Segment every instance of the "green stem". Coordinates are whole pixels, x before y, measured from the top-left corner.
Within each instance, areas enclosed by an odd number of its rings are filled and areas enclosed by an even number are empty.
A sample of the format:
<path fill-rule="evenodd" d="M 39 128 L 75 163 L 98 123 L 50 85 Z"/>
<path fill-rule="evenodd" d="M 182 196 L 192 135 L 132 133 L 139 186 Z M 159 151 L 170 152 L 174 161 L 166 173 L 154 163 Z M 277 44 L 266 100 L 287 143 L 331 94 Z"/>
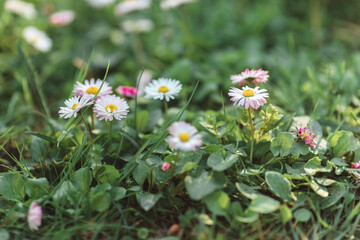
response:
<path fill-rule="evenodd" d="M 251 113 L 251 107 L 249 107 L 248 110 L 250 120 L 251 134 L 251 142 L 250 157 L 250 161 L 252 164 L 253 155 L 254 139 L 254 130 L 252 118 Z"/>
<path fill-rule="evenodd" d="M 91 115 L 90 113 L 91 117 L 91 129 L 94 130 L 95 129 L 95 125 L 94 114 L 93 109 L 91 109 Z"/>
<path fill-rule="evenodd" d="M 82 119 L 83 120 L 89 135 L 89 137 L 91 141 L 92 146 L 94 147 L 94 143 L 92 138 L 90 130 L 88 126 L 82 113 L 80 109 L 80 112 L 79 113 Z"/>
<path fill-rule="evenodd" d="M 180 151 L 178 151 L 176 156 L 174 162 L 171 174 L 171 176 L 169 184 L 171 184 L 175 171 L 176 165 L 179 155 Z"/>
<path fill-rule="evenodd" d="M 165 117 L 164 115 L 165 123 L 165 125 L 168 121 L 168 105 L 166 100 L 164 97 L 164 113 Z"/>
<path fill-rule="evenodd" d="M 110 125 L 109 129 L 110 141 L 112 137 L 112 121 L 110 121 Z"/>
<path fill-rule="evenodd" d="M 148 192 L 150 192 L 152 188 L 152 183 L 153 185 L 152 181 L 153 183 L 153 168 L 151 168 L 150 173 L 150 179 L 149 183 Z"/>

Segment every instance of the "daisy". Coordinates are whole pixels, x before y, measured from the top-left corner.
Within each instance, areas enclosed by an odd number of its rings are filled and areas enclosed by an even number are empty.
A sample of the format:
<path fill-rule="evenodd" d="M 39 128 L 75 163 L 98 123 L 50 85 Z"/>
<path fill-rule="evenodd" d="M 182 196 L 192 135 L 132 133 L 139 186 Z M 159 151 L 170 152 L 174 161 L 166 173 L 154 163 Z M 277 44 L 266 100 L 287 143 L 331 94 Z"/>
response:
<path fill-rule="evenodd" d="M 35 27 L 31 26 L 30 27 L 26 27 L 23 31 L 23 36 L 27 42 L 28 42 L 36 48 L 42 52 L 47 52 L 51 49 L 52 45 L 52 41 L 46 34 Z"/>
<path fill-rule="evenodd" d="M 28 19 L 32 19 L 36 16 L 36 12 L 35 8 L 33 4 L 17 0 L 7 0 L 5 3 L 5 9 L 9 11 L 17 14 Z"/>
<path fill-rule="evenodd" d="M 146 94 L 145 97 L 148 98 L 158 99 L 162 100 L 165 99 L 166 101 L 170 101 L 170 99 L 174 99 L 176 95 L 180 92 L 182 88 L 182 84 L 177 80 L 165 78 L 160 78 L 160 79 L 152 81 L 144 90 Z"/>
<path fill-rule="evenodd" d="M 129 107 L 126 101 L 114 95 L 107 95 L 98 99 L 95 104 L 94 108 L 94 112 L 97 113 L 96 117 L 100 120 L 111 121 L 115 118 L 116 120 L 120 120 L 126 117 Z"/>
<path fill-rule="evenodd" d="M 247 82 L 253 82 L 257 87 L 259 82 L 266 82 L 268 79 L 269 78 L 268 71 L 265 71 L 261 69 L 256 70 L 252 69 L 251 70 L 247 69 L 245 71 L 240 74 L 236 75 L 233 75 L 229 78 L 231 79 L 233 84 L 239 83 L 239 87 L 240 86 Z"/>
<path fill-rule="evenodd" d="M 251 88 L 250 88 L 246 86 L 242 88 L 242 90 L 232 87 L 229 92 L 228 95 L 233 98 L 229 100 L 234 101 L 234 105 L 243 106 L 247 109 L 250 107 L 254 109 L 258 109 L 259 107 L 264 105 L 266 102 L 265 98 L 269 96 L 266 89 L 259 89 L 259 87 Z"/>
<path fill-rule="evenodd" d="M 123 22 L 122 23 L 122 27 L 125 32 L 132 32 L 136 33 L 145 32 L 151 31 L 153 29 L 154 25 L 152 21 L 148 19 L 141 19 L 137 20 L 127 20 Z"/>
<path fill-rule="evenodd" d="M 136 87 L 126 86 L 120 86 L 115 89 L 115 90 L 118 94 L 126 97 L 135 98 L 136 96 L 137 91 Z"/>
<path fill-rule="evenodd" d="M 198 147 L 202 145 L 201 135 L 196 133 L 198 132 L 196 128 L 188 123 L 181 121 L 183 122 L 176 122 L 172 124 L 169 128 L 169 131 L 170 135 L 168 138 L 168 140 L 172 148 L 183 151 L 195 151 Z"/>
<path fill-rule="evenodd" d="M 65 103 L 66 107 L 60 107 L 59 114 L 60 117 L 65 119 L 70 118 L 71 118 L 73 115 L 76 119 L 78 111 L 84 107 L 92 104 L 93 102 L 91 101 L 93 97 L 91 95 L 87 95 L 81 98 L 79 96 L 73 97 L 65 101 Z"/>
<path fill-rule="evenodd" d="M 89 80 L 85 80 L 83 84 L 79 82 L 77 82 L 75 86 L 73 91 L 75 96 L 79 96 L 81 97 L 85 95 L 91 95 L 93 98 L 98 92 L 97 98 L 99 98 L 103 96 L 108 95 L 112 93 L 112 89 L 107 82 L 102 83 L 104 82 L 100 79 L 95 80 L 91 78 L 89 82 Z"/>
<path fill-rule="evenodd" d="M 140 10 L 148 8 L 151 6 L 151 0 L 124 0 L 115 6 L 115 13 L 116 15 L 120 15 L 124 14 L 138 10 Z"/>
<path fill-rule="evenodd" d="M 163 0 L 161 3 L 161 8 L 164 10 L 166 10 L 177 7 L 183 4 L 194 2 L 196 2 L 196 0 Z"/>
<path fill-rule="evenodd" d="M 86 0 L 87 3 L 93 7 L 98 8 L 102 8 L 113 3 L 114 2 L 116 1 L 114 0 Z"/>
<path fill-rule="evenodd" d="M 296 133 L 297 138 L 302 141 L 307 145 L 311 146 L 312 147 L 316 145 L 315 141 L 314 141 L 316 137 L 312 132 L 314 130 L 307 127 L 301 128 L 297 128 L 296 126 L 296 131 L 291 131 L 289 132 Z"/>
<path fill-rule="evenodd" d="M 55 26 L 64 26 L 69 24 L 74 20 L 75 16 L 75 15 L 74 11 L 68 10 L 63 11 L 57 12 L 51 15 L 49 19 L 50 23 Z"/>
<path fill-rule="evenodd" d="M 38 230 L 41 224 L 42 212 L 42 208 L 34 201 L 33 201 L 30 206 L 27 215 L 27 219 L 29 228 L 31 231 Z"/>

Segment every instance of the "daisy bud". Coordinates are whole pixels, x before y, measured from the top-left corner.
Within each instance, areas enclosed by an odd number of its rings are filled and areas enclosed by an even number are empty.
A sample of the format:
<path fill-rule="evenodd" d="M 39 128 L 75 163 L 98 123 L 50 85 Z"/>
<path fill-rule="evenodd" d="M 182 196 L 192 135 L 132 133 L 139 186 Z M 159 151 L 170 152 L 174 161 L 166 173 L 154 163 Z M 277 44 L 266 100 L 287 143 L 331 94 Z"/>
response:
<path fill-rule="evenodd" d="M 170 164 L 167 162 L 165 162 L 162 166 L 162 168 L 161 166 L 162 171 L 166 171 L 170 168 Z"/>
<path fill-rule="evenodd" d="M 27 219 L 29 228 L 31 231 L 38 230 L 41 224 L 42 212 L 42 208 L 34 201 L 33 201 L 30 206 L 27 215 Z"/>

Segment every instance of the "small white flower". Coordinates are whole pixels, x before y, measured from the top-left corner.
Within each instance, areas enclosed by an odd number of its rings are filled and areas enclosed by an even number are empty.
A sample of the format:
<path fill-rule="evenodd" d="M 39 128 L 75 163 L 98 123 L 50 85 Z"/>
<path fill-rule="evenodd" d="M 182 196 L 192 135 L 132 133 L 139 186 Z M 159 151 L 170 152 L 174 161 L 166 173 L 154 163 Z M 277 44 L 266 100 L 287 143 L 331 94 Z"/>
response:
<path fill-rule="evenodd" d="M 93 7 L 98 8 L 102 8 L 113 3 L 114 2 L 116 1 L 114 0 L 86 0 L 87 3 Z"/>
<path fill-rule="evenodd" d="M 35 27 L 31 26 L 30 27 L 26 27 L 23 31 L 23 36 L 27 42 L 28 42 L 36 48 L 42 52 L 47 52 L 51 49 L 52 45 L 52 41 L 46 34 Z"/>
<path fill-rule="evenodd" d="M 246 83 L 247 82 L 253 82 L 257 87 L 259 82 L 264 82 L 268 81 L 269 75 L 268 76 L 268 71 L 265 71 L 261 69 L 256 70 L 254 69 L 248 70 L 250 69 L 246 69 L 246 70 L 237 75 L 233 75 L 229 78 L 232 80 L 232 84 L 240 83 L 239 84 L 240 86 Z"/>
<path fill-rule="evenodd" d="M 92 100 L 93 97 L 90 95 L 86 95 L 80 98 L 79 96 L 75 97 L 73 97 L 65 101 L 65 103 L 66 107 L 60 107 L 59 114 L 60 117 L 65 119 L 70 118 L 73 116 L 76 118 L 77 116 L 77 112 L 84 107 L 92 104 L 93 103 Z"/>
<path fill-rule="evenodd" d="M 64 26 L 69 24 L 74 20 L 75 16 L 75 15 L 74 11 L 70 10 L 63 10 L 65 11 L 60 11 L 55 13 L 50 16 L 49 20 L 52 25 L 57 26 Z"/>
<path fill-rule="evenodd" d="M 138 20 L 127 20 L 123 22 L 122 23 L 122 28 L 127 32 L 135 32 L 137 33 L 150 31 L 153 29 L 154 25 L 152 21 L 148 19 L 140 19 Z"/>
<path fill-rule="evenodd" d="M 27 215 L 27 219 L 29 228 L 31 231 L 38 230 L 41 225 L 42 215 L 42 208 L 34 201 L 33 201 L 30 206 Z"/>
<path fill-rule="evenodd" d="M 164 10 L 166 10 L 177 7 L 183 4 L 189 3 L 196 2 L 196 0 L 163 0 L 161 3 L 161 8 Z"/>
<path fill-rule="evenodd" d="M 151 5 L 151 0 L 124 0 L 115 6 L 115 14 L 117 15 L 121 15 L 138 10 L 146 9 L 150 7 Z"/>
<path fill-rule="evenodd" d="M 79 96 L 81 97 L 85 95 L 90 95 L 93 97 L 95 96 L 98 91 L 97 99 L 98 98 L 112 93 L 112 89 L 107 82 L 104 82 L 103 85 L 102 84 L 103 81 L 101 79 L 97 79 L 96 82 L 94 79 L 90 79 L 90 81 L 85 79 L 84 83 L 77 82 L 74 88 L 73 93 L 74 91 L 74 96 Z"/>
<path fill-rule="evenodd" d="M 126 101 L 123 99 L 114 95 L 108 95 L 103 97 L 102 97 L 97 100 L 94 106 L 94 112 L 97 113 L 96 117 L 100 120 L 111 121 L 115 118 L 116 120 L 120 120 L 126 117 L 129 107 Z"/>
<path fill-rule="evenodd" d="M 176 95 L 180 92 L 182 88 L 182 84 L 177 80 L 164 78 L 160 78 L 160 79 L 152 81 L 144 90 L 146 94 L 145 97 L 148 98 L 158 99 L 162 100 L 165 98 L 166 101 L 170 101 L 170 99 L 174 99 Z"/>
<path fill-rule="evenodd" d="M 17 14 L 26 18 L 27 19 L 32 19 L 36 16 L 36 12 L 35 8 L 33 4 L 17 0 L 7 0 L 5 3 L 5 9 L 9 11 Z"/>
<path fill-rule="evenodd" d="M 169 128 L 169 131 L 170 135 L 168 138 L 168 140 L 172 148 L 183 151 L 195 151 L 198 147 L 202 145 L 201 135 L 196 133 L 198 132 L 196 128 L 188 123 L 181 121 L 183 122 L 176 122 L 172 124 Z"/>
<path fill-rule="evenodd" d="M 234 105 L 243 106 L 247 109 L 250 107 L 254 108 L 252 109 L 257 109 L 261 106 L 263 106 L 266 102 L 265 98 L 269 96 L 266 89 L 259 89 L 259 87 L 251 88 L 246 86 L 242 88 L 242 90 L 232 87 L 229 92 L 228 95 L 233 98 L 229 100 L 234 101 Z"/>

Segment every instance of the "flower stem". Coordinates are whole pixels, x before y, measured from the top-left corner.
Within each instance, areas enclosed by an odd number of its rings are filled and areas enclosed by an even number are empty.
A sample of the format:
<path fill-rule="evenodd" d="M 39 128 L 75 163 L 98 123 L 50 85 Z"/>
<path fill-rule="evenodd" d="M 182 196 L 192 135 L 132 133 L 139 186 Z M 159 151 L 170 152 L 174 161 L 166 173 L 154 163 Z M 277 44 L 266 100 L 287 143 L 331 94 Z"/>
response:
<path fill-rule="evenodd" d="M 251 132 L 251 142 L 250 157 L 250 161 L 252 164 L 253 155 L 254 139 L 254 130 L 252 118 L 251 113 L 251 107 L 249 107 L 248 110 L 250 122 Z"/>
<path fill-rule="evenodd" d="M 109 132 L 110 140 L 112 137 L 112 121 L 110 121 Z"/>
<path fill-rule="evenodd" d="M 165 117 L 164 115 L 165 123 L 165 125 L 168 121 L 168 105 L 166 100 L 164 97 L 164 113 Z"/>
<path fill-rule="evenodd" d="M 152 167 L 150 171 L 150 175 L 149 178 L 150 176 L 148 191 L 149 193 L 151 191 L 153 183 L 153 169 Z"/>
<path fill-rule="evenodd" d="M 92 138 L 90 130 L 88 126 L 82 113 L 80 109 L 80 115 L 82 119 L 83 120 L 89 135 L 89 137 L 91 141 L 92 146 L 94 147 L 94 143 Z"/>
<path fill-rule="evenodd" d="M 91 118 L 91 129 L 94 130 L 95 129 L 95 125 L 94 114 L 93 109 L 91 109 L 91 114 L 90 112 Z"/>
<path fill-rule="evenodd" d="M 171 176 L 169 184 L 171 184 L 173 177 L 175 172 L 176 164 L 177 163 L 180 151 L 178 151 L 175 158 L 171 174 Z"/>

